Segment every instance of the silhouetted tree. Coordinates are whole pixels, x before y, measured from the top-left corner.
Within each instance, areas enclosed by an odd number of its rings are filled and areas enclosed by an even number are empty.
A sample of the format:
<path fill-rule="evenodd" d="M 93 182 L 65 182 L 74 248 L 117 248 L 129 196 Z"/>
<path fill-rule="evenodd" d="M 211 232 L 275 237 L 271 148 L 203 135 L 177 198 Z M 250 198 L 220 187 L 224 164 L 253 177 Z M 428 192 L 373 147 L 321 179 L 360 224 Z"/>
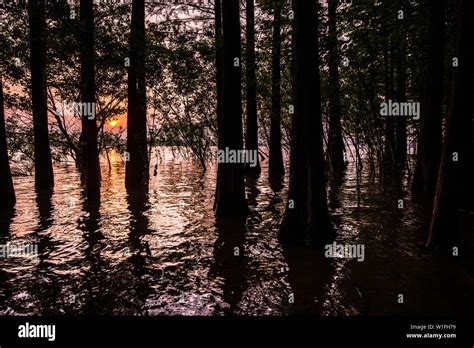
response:
<path fill-rule="evenodd" d="M 247 113 L 246 124 L 246 149 L 250 151 L 258 151 L 258 130 L 257 113 L 256 90 L 256 79 L 255 44 L 255 11 L 254 0 L 246 0 L 246 69 L 247 105 L 246 109 Z M 247 166 L 247 174 L 254 176 L 258 176 L 261 171 L 259 160 L 257 155 L 257 165 L 254 167 Z"/>
<path fill-rule="evenodd" d="M 423 191 L 434 193 L 436 187 L 436 183 L 442 146 L 442 118 L 444 49 L 445 21 L 445 0 L 433 0 L 427 2 L 430 10 L 429 29 L 429 58 L 424 100 L 421 105 L 421 125 L 417 149 L 418 149 L 416 166 L 411 187 L 413 191 Z"/>
<path fill-rule="evenodd" d="M 395 77 L 394 86 L 394 96 L 397 102 L 406 102 L 407 86 L 407 26 L 406 19 L 398 20 L 400 23 L 394 28 L 394 43 L 395 41 L 394 60 Z M 395 162 L 400 166 L 402 166 L 406 163 L 407 153 L 407 119 L 404 115 L 396 118 L 395 123 L 395 141 L 393 150 Z M 409 4 L 404 0 L 398 0 L 396 4 L 400 10 L 404 11 L 404 18 L 410 16 L 409 9 Z"/>
<path fill-rule="evenodd" d="M 385 101 L 388 103 L 390 99 L 394 99 L 394 51 L 395 51 L 393 34 L 389 33 L 385 38 L 384 47 L 384 85 Z M 395 147 L 395 120 L 391 117 L 385 117 L 385 126 L 384 159 L 386 164 L 392 164 L 395 160 L 394 145 Z"/>
<path fill-rule="evenodd" d="M 406 73 L 407 65 L 407 58 L 406 25 L 401 22 L 398 37 L 398 46 L 396 50 L 395 64 L 396 76 L 396 96 L 398 102 L 404 102 L 406 98 L 406 83 L 407 77 Z M 394 152 L 396 163 L 402 165 L 406 162 L 407 154 L 407 121 L 406 117 L 402 116 L 397 118 L 396 123 L 396 140 Z"/>
<path fill-rule="evenodd" d="M 93 13 L 93 0 L 81 0 L 80 5 L 80 14 L 82 30 L 82 42 L 80 58 L 81 60 L 81 85 L 82 103 L 93 104 L 94 115 L 89 115 L 83 112 L 86 109 L 92 110 L 89 108 L 83 108 L 82 120 L 83 132 L 86 137 L 86 152 L 82 155 L 85 155 L 86 175 L 86 194 L 88 199 L 98 201 L 100 198 L 100 168 L 98 150 L 97 133 L 97 129 L 95 113 L 95 92 L 96 94 L 95 81 L 94 20 Z"/>
<path fill-rule="evenodd" d="M 222 3 L 223 15 L 223 113 L 219 125 L 219 143 L 222 148 L 236 151 L 243 150 L 242 122 L 241 69 L 241 62 L 239 0 L 226 0 Z M 248 208 L 245 196 L 244 165 L 239 163 L 225 163 L 219 162 L 218 167 L 215 202 L 214 207 L 216 216 L 241 215 L 248 213 Z"/>
<path fill-rule="evenodd" d="M 427 248 L 439 245 L 444 245 L 453 241 L 458 231 L 458 216 L 460 208 L 472 208 L 473 178 L 472 162 L 473 154 L 472 130 L 473 114 L 473 70 L 472 63 L 474 59 L 474 54 L 471 38 L 474 27 L 473 3 L 469 0 L 458 0 L 458 18 L 456 59 L 458 59 L 458 67 L 454 68 L 444 144 L 438 173 L 437 184 L 428 239 L 426 243 Z"/>
<path fill-rule="evenodd" d="M 319 63 L 317 0 L 294 0 L 293 4 L 295 16 L 294 33 L 294 75 L 295 112 L 293 119 L 290 179 L 288 202 L 279 235 L 282 242 L 292 244 L 321 245 L 332 238 L 334 234 L 334 230 L 330 221 L 327 203 L 322 136 L 322 126 Z"/>
<path fill-rule="evenodd" d="M 284 167 L 281 144 L 281 19 L 282 4 L 280 0 L 273 0 L 273 27 L 272 50 L 272 99 L 271 120 L 270 133 L 269 156 L 269 177 L 279 177 L 283 176 L 285 171 Z"/>
<path fill-rule="evenodd" d="M 37 189 L 51 189 L 54 185 L 54 178 L 49 141 L 48 121 L 46 91 L 46 33 L 45 10 L 45 0 L 30 0 L 28 3 L 29 26 L 30 34 L 31 81 L 34 142 L 35 184 Z"/>
<path fill-rule="evenodd" d="M 0 211 L 4 211 L 11 207 L 15 205 L 16 200 L 12 178 L 9 162 L 6 137 L 4 108 L 3 87 L 2 75 L 0 78 L 0 196 L 2 197 L 0 201 Z"/>
<path fill-rule="evenodd" d="M 126 176 L 125 180 L 127 188 L 134 188 L 147 189 L 149 178 L 149 165 L 147 149 L 147 130 L 146 107 L 145 63 L 145 7 L 144 0 L 133 0 L 132 5 L 132 9 L 130 39 L 130 65 L 128 75 L 128 110 L 127 133 L 127 150 L 129 157 L 126 163 Z"/>
<path fill-rule="evenodd" d="M 328 53 L 329 57 L 328 61 L 329 73 L 329 121 L 328 150 L 332 168 L 336 173 L 345 167 L 344 156 L 344 145 L 342 136 L 341 119 L 340 91 L 339 72 L 339 55 L 338 42 L 337 27 L 336 12 L 339 0 L 329 0 L 328 5 Z"/>
<path fill-rule="evenodd" d="M 223 107 L 222 105 L 223 91 L 222 87 L 223 83 L 223 48 L 222 25 L 222 0 L 215 0 L 214 6 L 215 36 L 215 49 L 216 71 L 216 97 L 217 99 L 216 108 L 217 121 L 219 125 L 222 116 L 222 111 Z M 218 146 L 219 150 L 221 147 L 219 144 Z"/>

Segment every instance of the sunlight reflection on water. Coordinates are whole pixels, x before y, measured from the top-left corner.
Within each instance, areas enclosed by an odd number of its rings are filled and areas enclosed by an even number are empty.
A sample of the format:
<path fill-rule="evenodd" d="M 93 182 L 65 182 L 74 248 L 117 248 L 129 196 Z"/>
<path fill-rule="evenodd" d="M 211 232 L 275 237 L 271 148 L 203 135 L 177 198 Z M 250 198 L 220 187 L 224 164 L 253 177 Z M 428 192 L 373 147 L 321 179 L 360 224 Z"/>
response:
<path fill-rule="evenodd" d="M 366 260 L 360 263 L 352 259 L 325 259 L 322 253 L 300 248 L 283 250 L 276 237 L 278 228 L 284 209 L 286 183 L 281 191 L 275 192 L 266 181 L 266 167 L 259 180 L 247 184 L 248 201 L 252 211 L 247 220 L 215 220 L 212 209 L 217 168 L 211 166 L 206 173 L 190 161 L 168 158 L 159 163 L 157 176 L 151 176 L 149 195 L 129 194 L 124 190 L 124 166 L 118 156 L 112 156 L 111 169 L 104 162 L 102 168 L 102 198 L 100 206 L 91 206 L 84 203 L 79 175 L 73 166 L 55 166 L 56 186 L 52 195 L 35 195 L 33 177 L 14 177 L 18 203 L 14 215 L 1 217 L 0 243 L 33 243 L 39 246 L 39 257 L 32 259 L 0 259 L 0 315 L 53 314 L 212 315 L 238 314 L 257 315 L 317 314 L 332 315 L 408 313 L 426 309 L 439 296 L 459 290 L 446 285 L 442 293 L 423 300 L 420 295 L 404 307 L 400 307 L 394 299 L 403 284 L 405 292 L 412 293 L 422 290 L 435 272 L 440 285 L 456 265 L 451 261 L 425 255 L 415 247 L 426 221 L 426 214 L 416 202 L 411 202 L 403 212 L 395 205 L 399 197 L 410 200 L 404 180 L 391 181 L 391 189 L 385 189 L 364 170 L 361 188 L 361 205 L 357 208 L 355 169 L 350 165 L 340 188 L 331 188 L 328 195 L 333 219 L 339 233 L 337 243 L 360 243 L 365 245 Z M 447 305 L 437 309 L 447 312 L 460 309 Z M 234 256 L 236 246 L 241 254 Z M 288 301 L 293 294 L 295 302 Z"/>

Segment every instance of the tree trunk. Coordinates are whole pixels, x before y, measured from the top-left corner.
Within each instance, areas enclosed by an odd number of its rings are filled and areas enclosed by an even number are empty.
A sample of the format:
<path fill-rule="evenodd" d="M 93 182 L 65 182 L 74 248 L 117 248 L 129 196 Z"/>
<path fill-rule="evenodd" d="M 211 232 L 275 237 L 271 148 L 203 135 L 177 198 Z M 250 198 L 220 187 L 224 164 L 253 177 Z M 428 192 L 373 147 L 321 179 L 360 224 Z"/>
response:
<path fill-rule="evenodd" d="M 271 119 L 269 159 L 269 177 L 274 178 L 282 177 L 285 172 L 282 153 L 281 142 L 281 60 L 281 15 L 282 5 L 280 0 L 273 0 L 273 6 L 274 15 L 273 26 L 272 51 L 272 102 Z"/>
<path fill-rule="evenodd" d="M 31 68 L 32 103 L 33 121 L 34 143 L 35 185 L 37 190 L 50 189 L 54 186 L 54 178 L 51 155 L 49 144 L 49 136 L 47 106 L 46 91 L 46 37 L 45 4 L 45 0 L 32 0 L 28 2 L 28 9 L 30 36 Z"/>
<path fill-rule="evenodd" d="M 16 200 L 12 178 L 9 162 L 6 137 L 5 122 L 4 108 L 3 93 L 3 87 L 2 78 L 0 75 L 0 196 L 2 197 L 0 201 L 0 213 L 7 210 L 15 205 Z"/>
<path fill-rule="evenodd" d="M 223 109 L 223 39 L 222 16 L 222 0 L 215 0 L 214 5 L 215 36 L 215 46 L 216 80 L 216 110 L 218 138 L 218 150 L 223 149 L 222 142 L 222 129 L 221 124 Z M 213 208 L 215 210 L 217 202 L 215 198 Z M 217 196 L 218 187 L 216 184 L 216 190 L 215 195 Z"/>
<path fill-rule="evenodd" d="M 79 137 L 79 141 L 78 152 L 79 155 L 77 159 L 76 158 L 76 163 L 77 167 L 80 172 L 81 176 L 81 180 L 85 180 L 85 171 L 87 164 L 86 162 L 87 158 L 87 139 L 86 141 L 87 135 L 86 136 L 87 130 L 87 124 L 86 120 L 82 119 L 81 120 L 81 133 Z"/>
<path fill-rule="evenodd" d="M 469 0 L 458 0 L 458 6 L 457 52 L 456 56 L 459 60 L 459 66 L 454 70 L 445 137 L 440 165 L 428 239 L 426 243 L 426 247 L 444 246 L 453 242 L 459 229 L 458 222 L 458 208 L 472 208 L 472 122 L 473 106 L 472 102 L 473 90 L 473 72 L 472 63 L 474 59 L 473 47 L 471 43 L 471 37 L 474 27 L 473 3 Z M 458 161 L 454 160 L 457 153 Z"/>
<path fill-rule="evenodd" d="M 407 46 L 406 39 L 406 28 L 403 22 L 401 25 L 399 36 L 399 43 L 396 58 L 396 86 L 397 102 L 405 102 L 406 96 L 406 68 L 407 54 L 406 50 Z M 399 116 L 396 121 L 396 133 L 395 156 L 396 163 L 401 166 L 405 164 L 407 157 L 407 120 L 405 116 Z"/>
<path fill-rule="evenodd" d="M 341 170 L 345 167 L 344 156 L 344 147 L 342 135 L 341 120 L 340 92 L 339 71 L 339 57 L 337 32 L 336 9 L 337 11 L 338 0 L 329 0 L 328 7 L 328 33 L 329 75 L 329 133 L 328 150 L 332 168 L 335 173 L 341 172 Z"/>
<path fill-rule="evenodd" d="M 217 100 L 216 107 L 216 111 L 218 126 L 222 117 L 222 111 L 223 107 L 222 103 L 223 93 L 223 80 L 223 48 L 222 25 L 222 0 L 215 0 L 214 12 L 215 18 L 215 45 L 216 67 L 216 96 Z M 222 149 L 221 144 L 219 143 L 217 148 Z M 220 142 L 221 138 L 222 137 L 218 137 Z"/>
<path fill-rule="evenodd" d="M 149 165 L 147 149 L 147 129 L 146 106 L 145 65 L 145 7 L 144 0 L 133 0 L 132 5 L 132 10 L 130 40 L 130 66 L 128 76 L 128 110 L 127 133 L 127 151 L 130 159 L 126 162 L 126 176 L 125 180 L 127 189 L 140 189 L 147 190 L 149 178 Z"/>
<path fill-rule="evenodd" d="M 82 120 L 85 124 L 86 146 L 85 159 L 86 169 L 86 195 L 88 200 L 95 201 L 100 201 L 100 171 L 97 136 L 97 130 L 95 114 L 95 85 L 94 30 L 93 5 L 93 0 L 81 0 L 80 5 L 80 14 L 82 29 L 81 64 L 81 86 L 82 102 L 92 106 L 92 108 L 83 108 Z M 89 115 L 84 113 L 84 109 L 94 110 L 94 115 Z"/>
<path fill-rule="evenodd" d="M 394 51 L 393 36 L 389 34 L 386 38 L 384 57 L 384 74 L 385 101 L 388 103 L 390 99 L 392 99 L 394 95 L 393 85 L 394 73 Z M 386 116 L 385 119 L 385 136 L 384 149 L 385 159 L 384 157 L 385 164 L 389 166 L 394 163 L 395 159 L 395 152 L 394 148 L 395 144 L 395 121 L 392 116 Z"/>
<path fill-rule="evenodd" d="M 307 213 L 307 203 L 308 198 L 307 189 L 307 170 L 305 149 L 304 134 L 301 113 L 294 113 L 291 121 L 290 142 L 290 170 L 288 192 L 288 202 L 282 222 L 279 231 L 279 238 L 282 243 L 288 245 L 299 244 L 303 244 L 306 239 Z M 292 93 L 293 105 L 296 100 L 296 53 L 295 48 L 296 36 L 295 34 L 296 24 L 294 19 L 292 22 L 292 50 L 291 71 Z M 295 0 L 292 3 L 293 12 L 295 9 Z"/>
<path fill-rule="evenodd" d="M 315 0 L 293 0 L 295 16 L 294 33 L 294 81 L 295 113 L 293 118 L 289 199 L 284 218 L 280 231 L 280 238 L 283 243 L 292 243 L 316 246 L 322 245 L 334 236 L 334 231 L 330 221 L 327 203 L 322 136 L 322 124 L 319 67 L 317 5 Z"/>
<path fill-rule="evenodd" d="M 421 127 L 418 142 L 418 152 L 414 175 L 411 187 L 413 191 L 426 192 L 433 194 L 436 188 L 436 183 L 442 146 L 442 112 L 444 61 L 444 50 L 445 18 L 444 14 L 445 6 L 445 0 L 435 0 L 429 1 L 430 11 L 430 25 L 429 34 L 430 56 L 425 94 L 423 102 L 421 105 Z"/>
<path fill-rule="evenodd" d="M 241 62 L 239 0 L 224 0 L 223 5 L 223 112 L 219 126 L 219 143 L 223 149 L 238 151 L 243 151 L 243 139 L 241 81 Z M 230 163 L 219 161 L 218 166 L 215 203 L 215 212 L 216 216 L 244 215 L 248 213 L 248 208 L 245 197 L 244 168 L 244 163 Z"/>
<path fill-rule="evenodd" d="M 246 0 L 246 41 L 247 45 L 246 50 L 246 74 L 247 96 L 246 140 L 246 149 L 250 151 L 258 152 L 258 132 L 257 113 L 256 90 L 256 79 L 255 44 L 255 29 L 254 6 L 254 0 Z M 248 165 L 246 167 L 246 172 L 249 176 L 258 177 L 261 171 L 259 160 L 257 154 L 257 164 L 254 168 Z"/>
<path fill-rule="evenodd" d="M 296 112 L 303 112 L 303 127 L 305 131 L 307 160 L 309 165 L 308 176 L 308 245 L 321 245 L 334 237 L 334 230 L 330 221 L 327 200 L 324 156 L 323 149 L 323 138 L 321 103 L 319 57 L 317 1 L 297 0 L 296 15 L 296 33 L 297 37 L 296 50 L 296 68 L 297 86 L 302 88 L 297 92 Z M 308 41 L 308 37 L 313 38 Z"/>

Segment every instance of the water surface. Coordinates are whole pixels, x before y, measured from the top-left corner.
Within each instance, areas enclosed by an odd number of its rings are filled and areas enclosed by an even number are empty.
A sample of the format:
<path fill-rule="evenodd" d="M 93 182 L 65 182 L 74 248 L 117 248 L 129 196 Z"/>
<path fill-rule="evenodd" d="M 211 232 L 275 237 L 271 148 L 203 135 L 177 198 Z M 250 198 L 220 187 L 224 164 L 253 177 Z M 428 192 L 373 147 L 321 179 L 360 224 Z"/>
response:
<path fill-rule="evenodd" d="M 151 176 L 149 195 L 124 191 L 124 165 L 118 156 L 112 156 L 111 168 L 102 163 L 102 200 L 99 206 L 85 205 L 79 176 L 73 166 L 55 165 L 56 185 L 52 194 L 35 194 L 33 176 L 14 177 L 17 199 L 15 211 L 0 218 L 0 244 L 13 243 L 38 244 L 39 257 L 28 259 L 12 258 L 0 259 L 0 315 L 116 314 L 121 315 L 271 315 L 312 314 L 320 315 L 457 314 L 469 315 L 474 307 L 473 259 L 462 253 L 459 257 L 425 251 L 417 246 L 427 230 L 429 210 L 423 208 L 423 200 L 410 196 L 404 174 L 382 181 L 371 175 L 368 166 L 363 169 L 360 185 L 360 205 L 357 196 L 357 184 L 354 166 L 350 164 L 340 185 L 331 184 L 328 195 L 332 218 L 338 232 L 337 243 L 364 244 L 365 262 L 352 259 L 328 259 L 320 252 L 301 248 L 283 249 L 276 238 L 286 199 L 287 179 L 280 188 L 268 183 L 265 168 L 259 181 L 247 182 L 247 192 L 251 213 L 246 220 L 215 220 L 212 209 L 216 175 L 213 165 L 205 172 L 189 160 L 174 158 L 167 152 L 158 165 L 157 176 Z M 404 199 L 405 209 L 398 209 L 398 199 Z M 404 294 L 404 304 L 398 303 L 398 294 Z"/>

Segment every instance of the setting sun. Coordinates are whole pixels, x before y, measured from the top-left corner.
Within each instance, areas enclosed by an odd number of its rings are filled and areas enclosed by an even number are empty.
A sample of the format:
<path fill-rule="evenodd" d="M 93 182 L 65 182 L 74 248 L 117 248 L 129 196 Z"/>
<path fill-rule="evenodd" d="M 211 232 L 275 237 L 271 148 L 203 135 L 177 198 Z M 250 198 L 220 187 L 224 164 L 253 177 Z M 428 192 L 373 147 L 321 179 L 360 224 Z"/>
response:
<path fill-rule="evenodd" d="M 117 126 L 119 122 L 117 121 L 119 120 L 113 120 L 108 124 L 113 127 Z"/>

